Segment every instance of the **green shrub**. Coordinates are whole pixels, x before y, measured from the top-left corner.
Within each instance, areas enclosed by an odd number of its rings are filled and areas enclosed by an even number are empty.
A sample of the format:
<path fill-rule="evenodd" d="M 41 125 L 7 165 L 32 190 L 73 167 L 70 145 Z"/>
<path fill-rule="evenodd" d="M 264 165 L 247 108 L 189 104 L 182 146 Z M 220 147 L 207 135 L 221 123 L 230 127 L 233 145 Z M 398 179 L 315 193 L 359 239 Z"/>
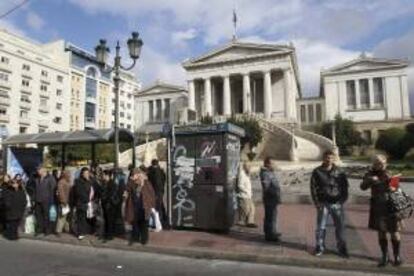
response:
<path fill-rule="evenodd" d="M 234 117 L 230 117 L 227 122 L 234 124 L 238 126 L 239 126 L 245 130 L 245 137 L 241 138 L 241 146 L 242 148 L 248 143 L 251 149 L 256 146 L 262 141 L 263 137 L 263 131 L 259 123 L 256 119 L 248 117 L 238 118 Z"/>
<path fill-rule="evenodd" d="M 381 133 L 378 139 L 377 139 L 375 147 L 386 152 L 392 159 L 402 159 L 409 150 L 410 149 L 409 142 L 407 138 L 407 133 L 404 129 L 396 128 L 389 128 Z"/>

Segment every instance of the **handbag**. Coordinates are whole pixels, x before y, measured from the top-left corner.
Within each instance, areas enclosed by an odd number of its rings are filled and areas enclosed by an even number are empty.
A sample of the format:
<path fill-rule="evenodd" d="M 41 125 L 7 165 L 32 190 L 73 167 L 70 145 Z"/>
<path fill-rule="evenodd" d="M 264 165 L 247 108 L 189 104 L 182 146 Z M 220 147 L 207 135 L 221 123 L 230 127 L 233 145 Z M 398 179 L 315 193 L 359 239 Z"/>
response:
<path fill-rule="evenodd" d="M 24 227 L 24 232 L 27 234 L 31 234 L 35 233 L 35 219 L 34 215 L 30 215 L 26 217 Z"/>
<path fill-rule="evenodd" d="M 151 213 L 149 226 L 153 228 L 155 232 L 160 232 L 162 229 L 162 225 L 160 220 L 159 213 L 153 208 L 151 208 Z"/>
<path fill-rule="evenodd" d="M 388 209 L 392 216 L 396 217 L 398 219 L 405 219 L 409 218 L 413 215 L 414 209 L 414 200 L 409 196 L 400 188 L 398 188 L 398 189 L 394 191 L 389 193 L 388 202 Z"/>
<path fill-rule="evenodd" d="M 52 222 L 56 222 L 57 218 L 57 210 L 55 205 L 51 205 L 49 209 L 49 220 Z"/>

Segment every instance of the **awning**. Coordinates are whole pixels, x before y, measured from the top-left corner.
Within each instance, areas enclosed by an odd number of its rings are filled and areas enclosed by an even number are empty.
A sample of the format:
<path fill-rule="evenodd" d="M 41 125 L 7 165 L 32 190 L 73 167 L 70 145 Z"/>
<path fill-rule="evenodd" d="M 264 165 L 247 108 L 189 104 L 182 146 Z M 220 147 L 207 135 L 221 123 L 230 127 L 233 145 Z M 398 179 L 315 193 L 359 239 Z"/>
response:
<path fill-rule="evenodd" d="M 68 132 L 61 132 L 30 134 L 22 134 L 11 136 L 3 140 L 2 144 L 5 145 L 32 144 L 44 145 L 61 144 L 69 144 L 92 143 L 110 143 L 114 141 L 114 129 L 98 129 L 94 130 L 88 130 Z M 134 140 L 134 134 L 127 129 L 120 128 L 119 131 L 119 141 L 132 143 Z"/>

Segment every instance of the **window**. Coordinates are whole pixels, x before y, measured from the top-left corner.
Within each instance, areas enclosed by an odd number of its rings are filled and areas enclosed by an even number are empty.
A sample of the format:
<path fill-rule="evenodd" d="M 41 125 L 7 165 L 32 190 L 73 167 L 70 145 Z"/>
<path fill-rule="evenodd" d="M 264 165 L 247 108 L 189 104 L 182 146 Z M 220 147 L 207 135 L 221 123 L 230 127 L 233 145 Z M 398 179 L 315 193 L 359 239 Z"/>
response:
<path fill-rule="evenodd" d="M 364 130 L 362 133 L 362 137 L 365 141 L 366 142 L 370 145 L 372 144 L 372 137 L 371 130 Z"/>
<path fill-rule="evenodd" d="M 0 108 L 0 115 L 6 115 L 7 113 L 7 109 L 4 108 Z"/>
<path fill-rule="evenodd" d="M 30 85 L 30 81 L 27 79 L 22 79 L 22 86 L 25 87 L 29 87 Z"/>
<path fill-rule="evenodd" d="M 130 94 L 129 92 L 127 96 L 128 98 L 129 100 L 132 96 L 131 92 Z"/>
<path fill-rule="evenodd" d="M 129 129 L 131 129 L 131 125 L 129 123 L 127 126 L 127 129 L 131 130 Z"/>
<path fill-rule="evenodd" d="M 91 67 L 89 69 L 88 67 L 86 74 L 87 76 L 92 78 L 96 78 L 96 72 L 95 68 Z"/>
<path fill-rule="evenodd" d="M 9 80 L 9 74 L 4 72 L 0 72 L 0 80 L 7 81 Z"/>
<path fill-rule="evenodd" d="M 27 132 L 27 127 L 20 127 L 19 130 L 20 133 L 23 134 Z"/>
<path fill-rule="evenodd" d="M 149 104 L 149 120 L 150 122 L 154 121 L 153 113 L 154 107 L 154 101 L 150 101 L 148 102 Z"/>
<path fill-rule="evenodd" d="M 57 77 L 57 81 L 61 83 L 63 82 L 63 76 L 58 75 Z"/>
<path fill-rule="evenodd" d="M 316 107 L 316 120 L 317 122 L 321 122 L 322 120 L 322 108 L 321 104 L 317 103 L 315 107 Z"/>
<path fill-rule="evenodd" d="M 363 79 L 359 80 L 360 99 L 360 103 L 362 108 L 368 108 L 370 107 L 370 103 L 369 88 L 368 79 Z"/>
<path fill-rule="evenodd" d="M 374 78 L 373 81 L 373 86 L 374 92 L 373 90 L 374 100 L 374 106 L 381 107 L 385 106 L 384 105 L 384 97 L 383 82 L 383 78 Z"/>
<path fill-rule="evenodd" d="M 356 97 L 355 86 L 355 82 L 352 80 L 348 80 L 350 81 L 346 81 L 346 85 L 347 101 L 347 105 L 349 109 L 356 109 Z"/>
<path fill-rule="evenodd" d="M 61 124 L 62 122 L 62 118 L 60 117 L 55 117 L 53 121 L 58 124 Z"/>
<path fill-rule="evenodd" d="M 87 78 L 86 81 L 86 97 L 96 98 L 97 92 L 97 84 L 96 80 L 89 78 Z M 90 69 L 92 69 L 91 67 Z"/>
<path fill-rule="evenodd" d="M 131 109 L 131 104 L 129 102 L 127 105 L 128 110 L 129 109 Z"/>
<path fill-rule="evenodd" d="M 47 85 L 43 84 L 41 84 L 40 89 L 42 91 L 47 92 L 48 89 Z"/>
<path fill-rule="evenodd" d="M 9 98 L 9 93 L 7 91 L 1 90 L 0 91 L 0 97 L 5 98 Z"/>
<path fill-rule="evenodd" d="M 301 106 L 300 104 L 300 115 L 301 121 L 302 123 L 306 123 L 306 107 L 303 103 Z"/>
<path fill-rule="evenodd" d="M 96 108 L 95 104 L 87 102 L 86 104 L 85 102 L 85 117 L 89 118 L 93 118 L 93 119 L 95 118 L 95 114 Z"/>
<path fill-rule="evenodd" d="M 62 96 L 62 90 L 61 89 L 57 89 L 56 92 L 56 96 Z M 73 93 L 73 90 L 72 91 Z"/>
<path fill-rule="evenodd" d="M 22 70 L 26 71 L 30 71 L 30 65 L 26 64 L 23 64 L 22 66 Z"/>
<path fill-rule="evenodd" d="M 0 60 L 1 63 L 5 64 L 9 64 L 9 60 L 10 62 L 9 58 L 2 56 Z"/>
<path fill-rule="evenodd" d="M 131 114 L 127 114 L 127 118 L 129 121 L 132 117 Z"/>
<path fill-rule="evenodd" d="M 30 103 L 31 102 L 29 96 L 27 95 L 22 95 L 20 99 L 21 102 Z"/>
<path fill-rule="evenodd" d="M 312 123 L 314 122 L 314 106 L 313 104 L 309 104 L 308 107 L 308 114 L 309 122 Z"/>
<path fill-rule="evenodd" d="M 164 115 L 164 119 L 168 120 L 170 117 L 170 99 L 165 99 L 165 106 Z"/>
<path fill-rule="evenodd" d="M 62 103 L 57 103 L 56 106 L 57 111 L 58 110 L 62 110 Z"/>
<path fill-rule="evenodd" d="M 48 72 L 45 70 L 41 70 L 41 76 L 46 77 L 48 77 Z"/>
<path fill-rule="evenodd" d="M 43 127 L 40 127 L 39 125 L 39 130 L 38 131 L 39 133 L 43 133 L 46 132 L 47 128 Z"/>
<path fill-rule="evenodd" d="M 156 100 L 156 120 L 159 121 L 162 119 L 162 100 L 158 99 L 160 100 Z"/>
<path fill-rule="evenodd" d="M 120 117 L 123 118 L 125 117 L 125 113 L 124 112 L 120 112 Z"/>
<path fill-rule="evenodd" d="M 22 119 L 28 118 L 28 112 L 24 110 L 21 110 L 20 113 L 20 118 L 24 118 Z"/>
<path fill-rule="evenodd" d="M 122 128 L 124 128 L 124 123 L 121 123 L 120 126 Z"/>

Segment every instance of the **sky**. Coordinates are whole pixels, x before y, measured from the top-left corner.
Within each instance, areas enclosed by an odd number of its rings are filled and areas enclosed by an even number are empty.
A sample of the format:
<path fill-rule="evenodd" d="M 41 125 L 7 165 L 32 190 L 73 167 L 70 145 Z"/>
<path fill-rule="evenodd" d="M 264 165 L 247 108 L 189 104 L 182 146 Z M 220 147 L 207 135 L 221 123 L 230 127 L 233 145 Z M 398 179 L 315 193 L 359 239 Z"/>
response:
<path fill-rule="evenodd" d="M 124 64 L 130 62 L 127 56 L 126 41 L 132 31 L 138 31 L 144 43 L 139 64 L 134 70 L 145 87 L 158 79 L 177 84 L 185 84 L 185 73 L 180 64 L 187 59 L 196 57 L 229 42 L 233 33 L 233 10 L 236 10 L 238 20 L 237 37 L 243 41 L 277 43 L 293 43 L 296 48 L 303 95 L 314 96 L 319 93 L 320 70 L 354 59 L 364 52 L 375 57 L 408 59 L 412 64 L 408 70 L 411 95 L 412 113 L 414 108 L 414 0 L 219 0 L 47 0 L 30 0 L 26 5 L 0 20 L 0 26 L 41 42 L 63 39 L 92 52 L 99 39 L 106 38 L 112 50 L 116 40 L 120 40 L 124 55 Z M 6 11 L 23 0 L 0 0 L 0 14 Z"/>

